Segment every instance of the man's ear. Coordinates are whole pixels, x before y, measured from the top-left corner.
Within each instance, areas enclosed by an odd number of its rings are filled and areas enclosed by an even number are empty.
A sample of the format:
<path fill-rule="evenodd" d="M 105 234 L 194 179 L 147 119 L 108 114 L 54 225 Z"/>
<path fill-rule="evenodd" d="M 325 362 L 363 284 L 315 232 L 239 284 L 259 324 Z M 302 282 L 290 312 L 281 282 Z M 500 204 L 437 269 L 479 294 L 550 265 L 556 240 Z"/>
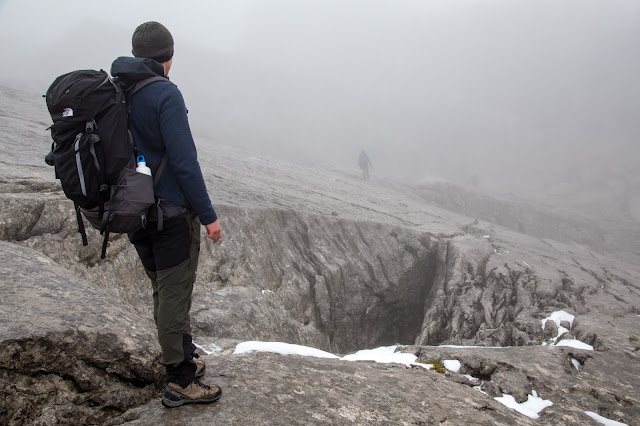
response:
<path fill-rule="evenodd" d="M 162 63 L 161 65 L 163 66 L 164 72 L 164 76 L 167 77 L 171 68 L 173 59 L 172 57 L 170 60 Z"/>

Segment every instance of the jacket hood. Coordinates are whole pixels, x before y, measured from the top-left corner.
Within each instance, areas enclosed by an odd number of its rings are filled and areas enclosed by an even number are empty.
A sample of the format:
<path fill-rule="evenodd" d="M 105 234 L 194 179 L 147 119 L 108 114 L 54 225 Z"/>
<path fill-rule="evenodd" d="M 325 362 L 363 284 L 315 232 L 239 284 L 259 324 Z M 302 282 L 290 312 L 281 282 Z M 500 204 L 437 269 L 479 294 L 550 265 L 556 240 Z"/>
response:
<path fill-rule="evenodd" d="M 119 57 L 112 63 L 111 70 L 111 75 L 120 79 L 125 85 L 129 85 L 137 81 L 156 76 L 164 77 L 164 69 L 162 65 L 155 60 L 147 58 L 125 57 Z"/>

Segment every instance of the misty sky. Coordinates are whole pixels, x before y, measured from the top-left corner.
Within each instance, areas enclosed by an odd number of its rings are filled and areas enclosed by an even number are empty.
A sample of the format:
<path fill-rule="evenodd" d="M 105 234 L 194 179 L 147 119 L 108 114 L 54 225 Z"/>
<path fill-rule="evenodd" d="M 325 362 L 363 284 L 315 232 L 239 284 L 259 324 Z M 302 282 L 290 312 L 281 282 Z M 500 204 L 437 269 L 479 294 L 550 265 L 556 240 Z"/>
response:
<path fill-rule="evenodd" d="M 636 0 L 436 0 L 249 0 L 169 2 L 160 0 L 99 3 L 73 0 L 62 1 L 0 0 L 0 38 L 3 48 L 0 83 L 43 93 L 57 75 L 79 68 L 108 68 L 115 57 L 130 54 L 130 36 L 139 22 L 158 20 L 171 29 L 177 46 L 171 77 L 185 94 L 194 133 L 214 141 L 296 161 L 320 161 L 356 168 L 358 154 L 364 147 L 374 164 L 373 173 L 414 178 L 440 176 L 466 184 L 476 174 L 481 184 L 530 187 L 534 181 L 549 189 L 551 182 L 583 182 L 589 184 L 606 176 L 637 181 L 640 149 L 640 1 Z"/>

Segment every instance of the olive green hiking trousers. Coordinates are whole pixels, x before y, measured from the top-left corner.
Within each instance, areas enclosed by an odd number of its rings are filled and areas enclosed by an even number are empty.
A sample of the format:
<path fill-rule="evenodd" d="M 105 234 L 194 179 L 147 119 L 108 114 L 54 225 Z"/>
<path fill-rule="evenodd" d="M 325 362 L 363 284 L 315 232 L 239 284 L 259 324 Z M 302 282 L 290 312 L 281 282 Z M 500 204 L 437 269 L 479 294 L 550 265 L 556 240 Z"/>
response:
<path fill-rule="evenodd" d="M 158 338 L 162 350 L 163 360 L 169 375 L 177 368 L 182 371 L 178 374 L 184 376 L 186 371 L 195 373 L 195 364 L 192 360 L 192 354 L 195 349 L 191 341 L 190 330 L 190 314 L 192 292 L 199 260 L 201 223 L 195 214 L 190 213 L 186 215 L 164 220 L 163 231 L 158 231 L 156 222 L 151 222 L 143 229 L 128 236 L 134 245 L 152 285 L 154 310 L 154 319 L 157 326 Z M 168 376 L 169 381 L 186 382 L 189 377 L 184 377 L 180 380 L 173 380 Z"/>

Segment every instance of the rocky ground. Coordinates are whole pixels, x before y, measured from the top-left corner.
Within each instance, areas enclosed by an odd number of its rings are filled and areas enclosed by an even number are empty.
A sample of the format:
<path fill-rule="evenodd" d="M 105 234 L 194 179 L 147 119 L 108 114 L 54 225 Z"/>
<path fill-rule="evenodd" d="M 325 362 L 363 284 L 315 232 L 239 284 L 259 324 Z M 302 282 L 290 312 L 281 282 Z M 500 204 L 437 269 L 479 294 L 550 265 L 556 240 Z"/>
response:
<path fill-rule="evenodd" d="M 516 200 L 495 199 L 450 185 L 413 186 L 381 179 L 359 180 L 357 172 L 291 163 L 199 140 L 199 159 L 224 229 L 220 244 L 203 243 L 192 312 L 193 333 L 197 342 L 222 349 L 204 358 L 208 364 L 206 379 L 222 385 L 225 394 L 217 405 L 169 410 L 161 408 L 162 370 L 151 317 L 149 288 L 136 256 L 126 238 L 113 237 L 105 261 L 99 259 L 100 236 L 92 231 L 89 247 L 81 247 L 71 203 L 64 198 L 50 168 L 41 161 L 49 146 L 48 117 L 41 98 L 0 86 L 0 252 L 1 286 L 0 424 L 103 423 L 172 424 L 203 420 L 217 424 L 395 423 L 400 424 L 597 424 L 583 413 L 587 410 L 630 425 L 640 424 L 639 378 L 640 279 L 636 222 L 598 222 L 581 213 L 561 212 Z M 279 341 L 310 346 L 339 354 L 396 343 L 423 362 L 459 359 L 461 370 L 439 372 L 418 367 L 268 354 L 232 355 L 234 344 L 249 340 Z M 496 402 L 492 397 L 508 393 L 521 403 L 533 392 L 554 403 L 533 420 Z M 594 351 L 550 345 L 560 325 L 568 329 L 562 340 L 578 340 L 593 346 Z M 573 324 L 542 324 L 542 319 L 559 310 L 575 315 Z M 485 346 L 481 348 L 446 347 L 441 345 Z"/>

